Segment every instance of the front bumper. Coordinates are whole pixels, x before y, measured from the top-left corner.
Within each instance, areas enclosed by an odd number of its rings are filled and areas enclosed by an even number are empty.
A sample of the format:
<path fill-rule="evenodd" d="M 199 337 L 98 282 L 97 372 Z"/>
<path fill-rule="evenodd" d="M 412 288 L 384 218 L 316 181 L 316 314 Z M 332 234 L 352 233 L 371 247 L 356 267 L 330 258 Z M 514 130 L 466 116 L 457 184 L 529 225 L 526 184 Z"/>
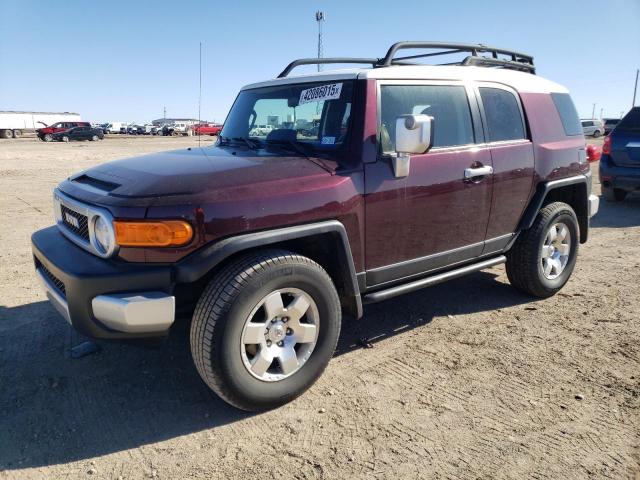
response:
<path fill-rule="evenodd" d="M 599 197 L 593 194 L 590 194 L 588 198 L 588 210 L 589 218 L 590 218 L 597 214 L 597 213 L 599 209 Z"/>
<path fill-rule="evenodd" d="M 117 339 L 165 335 L 175 318 L 175 299 L 172 293 L 173 287 L 171 269 L 167 266 L 150 266 L 103 259 L 90 254 L 68 240 L 54 226 L 35 232 L 32 236 L 32 247 L 37 275 L 44 287 L 47 297 L 57 311 L 79 332 L 90 337 Z"/>

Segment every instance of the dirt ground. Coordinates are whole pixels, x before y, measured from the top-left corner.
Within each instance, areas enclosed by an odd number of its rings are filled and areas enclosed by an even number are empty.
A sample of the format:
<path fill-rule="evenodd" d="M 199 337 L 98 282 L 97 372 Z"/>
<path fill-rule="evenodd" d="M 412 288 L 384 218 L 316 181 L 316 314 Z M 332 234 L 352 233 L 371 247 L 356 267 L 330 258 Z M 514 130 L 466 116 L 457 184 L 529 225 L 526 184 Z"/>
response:
<path fill-rule="evenodd" d="M 98 143 L 45 144 L 34 139 L 0 140 L 0 469 L 0 478 L 50 479 L 227 478 L 532 478 L 537 479 L 640 478 L 640 196 L 615 205 L 603 203 L 592 223 L 591 239 L 582 246 L 573 278 L 559 295 L 544 301 L 535 301 L 511 289 L 501 266 L 365 309 L 363 321 L 345 323 L 338 351 L 320 381 L 297 401 L 269 413 L 250 415 L 232 409 L 209 392 L 192 365 L 188 345 L 188 325 L 180 324 L 165 345 L 157 349 L 130 344 L 104 343 L 98 353 L 72 360 L 69 348 L 83 341 L 50 307 L 34 275 L 29 240 L 32 231 L 52 224 L 51 189 L 69 174 L 107 160 L 196 144 L 196 138 L 114 138 Z M 596 164 L 594 186 L 599 193 Z"/>

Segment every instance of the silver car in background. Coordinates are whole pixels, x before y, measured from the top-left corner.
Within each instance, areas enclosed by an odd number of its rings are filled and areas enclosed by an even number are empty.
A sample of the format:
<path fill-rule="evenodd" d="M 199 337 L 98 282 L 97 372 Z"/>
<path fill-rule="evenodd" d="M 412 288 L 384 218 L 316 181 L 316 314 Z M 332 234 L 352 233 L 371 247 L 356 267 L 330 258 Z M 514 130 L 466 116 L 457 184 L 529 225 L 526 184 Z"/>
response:
<path fill-rule="evenodd" d="M 604 127 L 603 123 L 599 120 L 595 119 L 591 119 L 587 120 L 581 120 L 582 127 L 584 136 L 600 137 L 604 132 Z"/>

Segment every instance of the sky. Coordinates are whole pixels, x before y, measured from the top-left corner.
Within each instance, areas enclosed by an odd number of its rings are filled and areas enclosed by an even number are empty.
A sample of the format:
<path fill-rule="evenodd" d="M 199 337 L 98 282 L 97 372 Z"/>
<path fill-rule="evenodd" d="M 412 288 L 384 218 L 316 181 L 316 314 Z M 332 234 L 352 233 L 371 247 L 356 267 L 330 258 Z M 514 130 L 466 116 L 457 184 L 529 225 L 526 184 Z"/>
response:
<path fill-rule="evenodd" d="M 322 0 L 150 1 L 58 1 L 0 0 L 0 110 L 51 111 L 78 111 L 85 120 L 98 122 L 119 121 L 142 123 L 161 117 L 166 106 L 167 117 L 198 117 L 199 63 L 199 43 L 202 43 L 202 87 L 201 118 L 211 121 L 223 121 L 241 86 L 275 77 L 292 59 L 317 55 L 316 10 L 325 12 L 323 44 L 324 56 L 383 57 L 391 43 L 401 40 L 425 40 L 481 43 L 533 54 L 538 74 L 568 87 L 581 117 L 590 119 L 595 102 L 595 116 L 616 117 L 631 107 L 636 70 L 640 65 L 640 0 L 561 0 L 513 1 L 504 0 L 460 1 L 405 0 L 399 1 Z M 635 104 L 640 104 L 640 91 Z"/>

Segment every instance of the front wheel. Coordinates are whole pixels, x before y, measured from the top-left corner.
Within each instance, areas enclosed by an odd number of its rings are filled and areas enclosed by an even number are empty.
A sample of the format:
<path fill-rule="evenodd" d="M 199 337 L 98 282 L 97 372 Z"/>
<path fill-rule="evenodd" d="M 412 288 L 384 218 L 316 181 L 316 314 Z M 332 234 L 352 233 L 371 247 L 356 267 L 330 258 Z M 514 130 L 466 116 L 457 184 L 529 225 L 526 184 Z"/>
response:
<path fill-rule="evenodd" d="M 94 135 L 91 137 L 91 141 L 98 141 L 99 139 L 98 135 Z"/>
<path fill-rule="evenodd" d="M 45 134 L 43 138 L 43 141 L 47 142 L 51 142 L 53 139 L 52 135 L 50 134 Z"/>
<path fill-rule="evenodd" d="M 522 232 L 507 255 L 506 271 L 510 282 L 514 287 L 523 292 L 541 298 L 547 298 L 558 292 L 568 281 L 574 268 L 577 256 L 579 243 L 579 228 L 575 212 L 568 204 L 561 202 L 554 202 L 541 209 L 532 225 L 529 229 Z"/>
<path fill-rule="evenodd" d="M 196 367 L 201 377 L 216 394 L 228 403 L 242 410 L 255 411 L 271 409 L 289 402 L 307 390 L 323 372 L 335 350 L 341 326 L 341 309 L 338 295 L 330 277 L 322 267 L 308 258 L 284 250 L 268 250 L 248 254 L 230 263 L 217 274 L 205 290 L 197 304 L 191 327 L 191 350 Z"/>
<path fill-rule="evenodd" d="M 595 130 L 597 131 L 594 131 L 593 136 L 595 138 L 597 138 L 601 136 L 601 132 L 599 130 Z"/>
<path fill-rule="evenodd" d="M 69 137 L 65 135 L 65 136 L 62 137 L 62 141 L 66 143 L 70 141 L 70 138 Z"/>

